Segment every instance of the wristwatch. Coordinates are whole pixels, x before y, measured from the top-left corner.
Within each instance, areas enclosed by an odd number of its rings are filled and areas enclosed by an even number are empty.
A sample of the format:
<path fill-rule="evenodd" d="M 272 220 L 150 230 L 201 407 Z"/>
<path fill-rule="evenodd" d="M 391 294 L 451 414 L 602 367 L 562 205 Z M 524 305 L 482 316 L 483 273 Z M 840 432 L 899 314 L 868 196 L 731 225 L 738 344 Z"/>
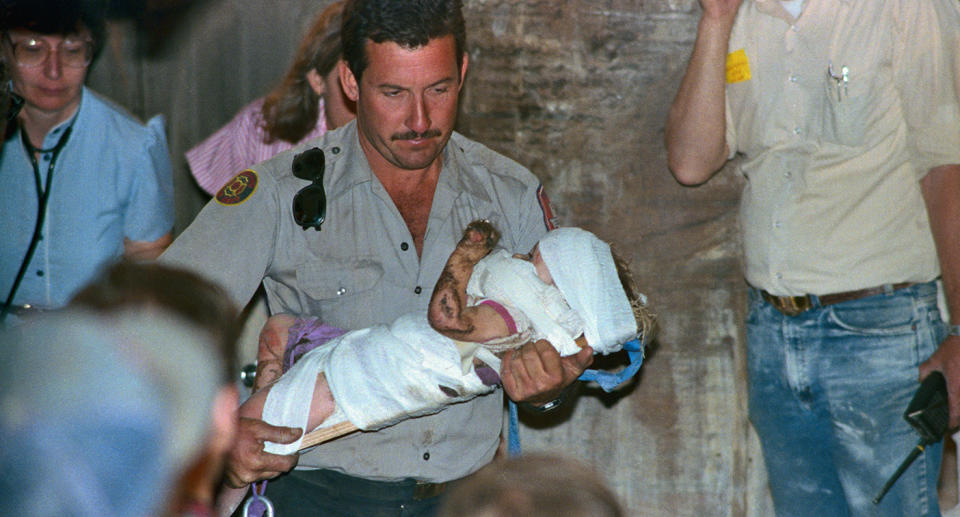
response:
<path fill-rule="evenodd" d="M 566 402 L 569 386 L 561 391 L 557 398 L 546 403 L 540 406 L 536 406 L 532 404 L 525 403 L 526 408 L 538 413 L 544 413 L 552 411 L 563 405 Z"/>
<path fill-rule="evenodd" d="M 563 397 L 561 396 L 556 399 L 552 400 L 541 406 L 529 405 L 529 408 L 537 412 L 541 413 L 545 413 L 556 409 L 562 405 L 563 401 Z"/>

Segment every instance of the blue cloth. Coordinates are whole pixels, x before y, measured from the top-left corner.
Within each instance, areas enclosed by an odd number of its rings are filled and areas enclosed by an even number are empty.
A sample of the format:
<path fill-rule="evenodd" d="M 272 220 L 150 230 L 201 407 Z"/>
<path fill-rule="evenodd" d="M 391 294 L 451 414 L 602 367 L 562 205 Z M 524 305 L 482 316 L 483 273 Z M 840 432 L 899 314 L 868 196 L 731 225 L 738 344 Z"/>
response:
<path fill-rule="evenodd" d="M 577 380 L 587 382 L 594 381 L 605 391 L 609 393 L 638 373 L 643 361 L 644 353 L 644 344 L 638 339 L 634 339 L 624 344 L 622 349 L 628 352 L 629 364 L 618 372 L 610 372 L 594 369 L 586 369 Z M 510 457 L 520 456 L 522 452 L 522 447 L 519 435 L 519 420 L 517 404 L 511 400 L 508 400 L 508 453 Z"/>
<path fill-rule="evenodd" d="M 948 331 L 936 306 L 936 284 L 930 281 L 891 293 L 820 307 L 793 317 L 785 316 L 763 301 L 755 290 L 751 290 L 747 327 L 750 418 L 760 438 L 777 516 L 940 516 L 936 487 L 939 472 L 941 445 L 929 446 L 897 482 L 878 507 L 871 502 L 885 482 L 920 439 L 902 416 L 918 386 L 918 365 L 934 352 Z"/>
<path fill-rule="evenodd" d="M 642 365 L 644 354 L 644 347 L 642 342 L 638 339 L 634 339 L 623 344 L 622 349 L 627 351 L 630 362 L 626 367 L 617 372 L 610 372 L 593 369 L 589 369 L 585 370 L 578 380 L 586 382 L 592 381 L 597 383 L 603 390 L 609 393 L 621 384 L 636 375 Z"/>
<path fill-rule="evenodd" d="M 171 165 L 161 116 L 155 117 L 145 125 L 85 87 L 80 105 L 74 117 L 51 130 L 43 143 L 43 149 L 53 148 L 69 125 L 73 124 L 72 132 L 56 162 L 43 235 L 13 303 L 53 308 L 60 307 L 101 268 L 122 256 L 124 238 L 136 241 L 155 241 L 172 230 L 174 218 Z M 5 300 L 29 245 L 37 219 L 38 198 L 34 170 L 18 133 L 4 143 L 0 163 L 0 266 L 0 296 Z M 42 183 L 46 186 L 51 153 L 42 153 L 38 166 Z"/>

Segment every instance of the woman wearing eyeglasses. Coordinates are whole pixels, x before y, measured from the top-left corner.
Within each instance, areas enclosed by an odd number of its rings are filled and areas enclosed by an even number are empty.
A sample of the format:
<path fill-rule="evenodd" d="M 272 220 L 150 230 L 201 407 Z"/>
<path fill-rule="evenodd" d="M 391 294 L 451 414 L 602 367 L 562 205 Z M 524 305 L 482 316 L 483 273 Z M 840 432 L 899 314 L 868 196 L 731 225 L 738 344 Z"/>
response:
<path fill-rule="evenodd" d="M 2 51 L 9 69 L 13 91 L 23 97 L 25 102 L 14 124 L 9 128 L 0 159 L 0 289 L 3 320 L 7 315 L 60 307 L 104 265 L 120 258 L 151 259 L 159 255 L 172 240 L 173 212 L 171 166 L 161 117 L 156 117 L 145 125 L 83 85 L 90 66 L 102 46 L 105 34 L 103 13 L 84 2 L 65 0 L 16 0 L 6 2 L 2 15 Z"/>

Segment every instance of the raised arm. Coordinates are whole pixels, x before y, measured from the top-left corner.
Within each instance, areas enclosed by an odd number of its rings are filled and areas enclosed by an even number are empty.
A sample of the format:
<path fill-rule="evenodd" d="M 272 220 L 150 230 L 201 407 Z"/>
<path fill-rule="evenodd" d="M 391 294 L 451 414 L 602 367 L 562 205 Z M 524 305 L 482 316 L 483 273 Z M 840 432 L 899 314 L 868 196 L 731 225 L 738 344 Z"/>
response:
<path fill-rule="evenodd" d="M 680 87 L 669 111 L 665 134 L 669 168 L 679 182 L 689 185 L 696 185 L 706 181 L 723 166 L 729 151 L 725 141 L 725 93 L 726 79 L 725 70 L 729 39 L 736 14 L 742 0 L 701 0 L 703 11 L 693 52 Z"/>
<path fill-rule="evenodd" d="M 499 233 L 490 223 L 483 221 L 474 221 L 468 225 L 462 238 L 449 258 L 433 291 L 428 310 L 428 318 L 432 327 L 444 336 L 461 341 L 480 342 L 508 335 L 508 328 L 502 317 L 491 307 L 484 305 L 470 307 L 466 306 L 466 287 L 475 265 L 493 249 L 500 237 Z"/>

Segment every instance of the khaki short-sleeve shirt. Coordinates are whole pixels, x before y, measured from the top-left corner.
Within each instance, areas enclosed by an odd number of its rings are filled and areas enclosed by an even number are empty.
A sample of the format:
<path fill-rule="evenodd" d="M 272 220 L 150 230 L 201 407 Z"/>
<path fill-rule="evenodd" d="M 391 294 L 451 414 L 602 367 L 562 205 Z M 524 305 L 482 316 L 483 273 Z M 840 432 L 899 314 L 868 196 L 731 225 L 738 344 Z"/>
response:
<path fill-rule="evenodd" d="M 727 85 L 727 141 L 732 154 L 742 154 L 740 169 L 747 181 L 741 205 L 747 281 L 778 295 L 825 294 L 906 281 L 928 281 L 938 276 L 939 267 L 919 182 L 933 166 L 960 163 L 960 17 L 956 0 L 809 0 L 796 20 L 775 0 L 745 0 L 730 38 Z"/>

